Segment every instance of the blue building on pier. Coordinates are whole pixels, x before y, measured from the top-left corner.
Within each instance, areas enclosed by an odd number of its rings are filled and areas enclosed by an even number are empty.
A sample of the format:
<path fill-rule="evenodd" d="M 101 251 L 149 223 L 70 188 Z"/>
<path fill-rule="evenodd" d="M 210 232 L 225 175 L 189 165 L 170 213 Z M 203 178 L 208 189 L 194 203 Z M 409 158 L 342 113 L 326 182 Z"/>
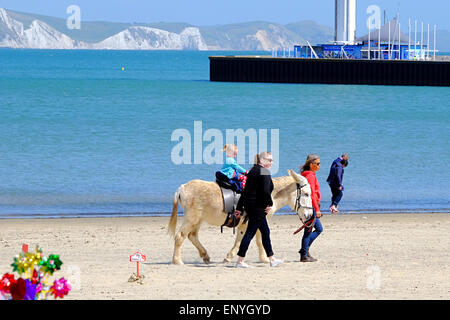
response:
<path fill-rule="evenodd" d="M 330 59 L 357 59 L 380 60 L 431 60 L 436 50 L 429 50 L 429 44 L 430 40 L 428 35 L 427 45 L 423 43 L 423 34 L 421 41 L 417 41 L 416 36 L 412 40 L 411 33 L 406 35 L 400 31 L 400 25 L 395 18 L 392 21 L 362 37 L 358 38 L 353 43 L 337 42 L 326 44 L 310 45 L 312 44 L 294 46 L 293 53 L 284 51 L 273 51 L 271 56 L 278 57 L 305 58 Z"/>

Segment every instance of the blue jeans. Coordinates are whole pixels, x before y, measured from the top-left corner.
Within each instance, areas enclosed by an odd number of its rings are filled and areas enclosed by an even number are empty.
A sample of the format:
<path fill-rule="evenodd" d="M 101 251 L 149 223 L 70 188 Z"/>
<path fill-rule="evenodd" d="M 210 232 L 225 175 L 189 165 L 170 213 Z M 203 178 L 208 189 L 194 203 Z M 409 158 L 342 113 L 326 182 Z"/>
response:
<path fill-rule="evenodd" d="M 299 252 L 301 256 L 302 257 L 306 256 L 308 252 L 309 248 L 313 242 L 320 234 L 323 230 L 322 223 L 321 225 L 320 219 L 316 218 L 315 221 L 313 228 L 306 228 L 305 226 L 303 237 L 302 236 L 301 248 Z M 314 211 L 314 215 L 316 214 Z M 312 230 L 314 227 L 314 231 Z"/>
<path fill-rule="evenodd" d="M 267 223 L 266 217 L 249 217 L 248 224 L 246 231 L 240 245 L 237 255 L 241 257 L 245 257 L 247 251 L 250 243 L 259 228 L 261 233 L 263 246 L 268 257 L 273 256 L 273 253 L 270 238 L 270 231 L 269 227 Z"/>

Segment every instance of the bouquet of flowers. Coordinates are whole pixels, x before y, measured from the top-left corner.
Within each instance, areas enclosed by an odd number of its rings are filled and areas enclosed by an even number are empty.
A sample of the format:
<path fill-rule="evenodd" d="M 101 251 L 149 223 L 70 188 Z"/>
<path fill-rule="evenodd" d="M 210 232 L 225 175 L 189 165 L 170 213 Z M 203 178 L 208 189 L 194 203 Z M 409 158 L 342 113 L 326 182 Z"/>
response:
<path fill-rule="evenodd" d="M 58 270 L 60 270 L 62 262 L 57 254 L 51 254 L 47 257 L 43 256 L 40 248 L 36 245 L 35 253 L 21 251 L 22 252 L 14 257 L 14 261 L 11 265 L 13 268 L 13 272 L 18 272 L 19 276 L 16 280 L 14 274 L 6 273 L 0 278 L 0 300 L 45 300 L 49 296 L 54 296 L 54 298 L 62 298 L 70 292 L 71 286 L 69 281 L 63 278 L 55 279 L 52 284 L 49 278 Z"/>

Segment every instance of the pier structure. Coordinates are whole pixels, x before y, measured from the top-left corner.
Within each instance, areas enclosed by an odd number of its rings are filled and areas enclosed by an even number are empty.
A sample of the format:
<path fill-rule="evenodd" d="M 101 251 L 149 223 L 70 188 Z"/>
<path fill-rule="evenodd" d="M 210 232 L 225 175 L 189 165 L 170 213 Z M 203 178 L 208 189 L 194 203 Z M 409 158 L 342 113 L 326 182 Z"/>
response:
<path fill-rule="evenodd" d="M 435 86 L 450 86 L 450 61 L 444 61 L 376 60 L 339 59 L 291 58 L 276 58 L 269 56 L 210 56 L 210 80 L 226 82 L 259 82 L 282 83 L 309 83 L 332 84 L 377 85 L 394 85 Z"/>
<path fill-rule="evenodd" d="M 251 82 L 297 83 L 353 84 L 384 85 L 446 86 L 450 86 L 450 60 L 437 55 L 436 44 L 436 25 L 433 31 L 433 40 L 431 40 L 430 25 L 427 26 L 427 36 L 424 35 L 424 23 L 421 24 L 420 40 L 417 35 L 418 23 L 414 21 L 414 33 L 410 18 L 408 25 L 408 35 L 402 32 L 398 16 L 381 26 L 381 20 L 375 30 L 370 29 L 367 35 L 356 38 L 356 0 L 336 0 L 335 42 L 315 45 L 308 43 L 294 46 L 293 50 L 280 49 L 272 50 L 272 55 L 262 56 L 210 56 L 210 81 Z"/>

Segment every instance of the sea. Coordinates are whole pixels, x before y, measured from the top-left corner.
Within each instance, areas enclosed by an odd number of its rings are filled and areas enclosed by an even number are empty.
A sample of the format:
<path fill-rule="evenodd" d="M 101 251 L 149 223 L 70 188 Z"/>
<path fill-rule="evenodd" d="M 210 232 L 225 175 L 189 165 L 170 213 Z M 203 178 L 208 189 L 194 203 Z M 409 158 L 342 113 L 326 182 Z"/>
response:
<path fill-rule="evenodd" d="M 253 163 L 253 151 L 271 150 L 276 162 L 273 167 L 272 177 L 287 175 L 288 168 L 298 172 L 308 154 L 313 153 L 320 155 L 322 167 L 316 174 L 321 187 L 321 202 L 325 212 L 330 204 L 331 193 L 326 182 L 331 162 L 345 152 L 351 156 L 344 174 L 344 194 L 339 207 L 343 214 L 450 212 L 450 87 L 436 87 L 245 83 L 209 82 L 209 55 L 270 55 L 270 52 L 175 51 L 117 51 L 0 49 L 0 218 L 32 218 L 146 216 L 170 215 L 174 193 L 180 185 L 192 179 L 215 180 L 215 172 L 221 168 L 224 156 L 221 150 L 228 132 L 241 133 L 238 161 L 249 170 Z M 289 207 L 280 209 L 280 214 L 293 214 Z"/>

